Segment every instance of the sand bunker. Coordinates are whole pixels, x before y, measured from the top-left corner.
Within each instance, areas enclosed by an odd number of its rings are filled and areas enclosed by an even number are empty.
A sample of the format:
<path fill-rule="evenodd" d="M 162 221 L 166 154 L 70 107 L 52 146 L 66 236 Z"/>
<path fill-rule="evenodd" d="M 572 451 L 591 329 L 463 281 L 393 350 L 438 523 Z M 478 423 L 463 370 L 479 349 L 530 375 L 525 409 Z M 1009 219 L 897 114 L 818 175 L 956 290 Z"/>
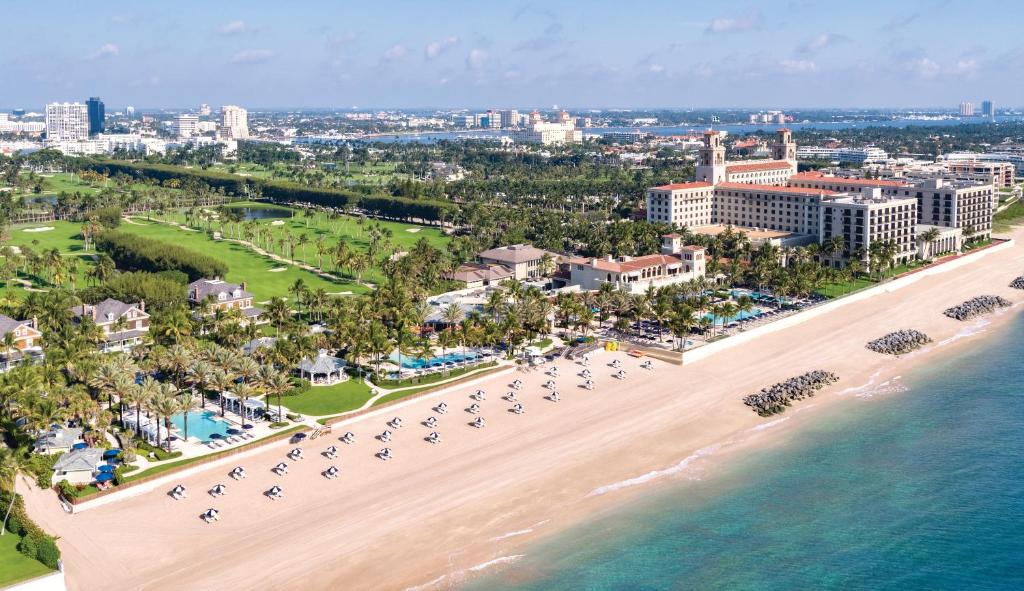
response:
<path fill-rule="evenodd" d="M 276 226 L 280 226 L 285 224 L 285 221 L 281 220 L 276 220 L 271 222 L 271 225 Z"/>
<path fill-rule="evenodd" d="M 51 231 L 55 229 L 54 227 L 44 226 L 46 227 L 27 228 L 23 230 L 24 232 L 33 233 Z"/>
<path fill-rule="evenodd" d="M 422 229 L 418 228 L 409 228 L 405 231 L 412 233 L 416 233 L 420 231 Z"/>
<path fill-rule="evenodd" d="M 282 272 L 287 270 L 287 267 L 276 267 L 278 268 L 269 269 L 268 272 Z"/>

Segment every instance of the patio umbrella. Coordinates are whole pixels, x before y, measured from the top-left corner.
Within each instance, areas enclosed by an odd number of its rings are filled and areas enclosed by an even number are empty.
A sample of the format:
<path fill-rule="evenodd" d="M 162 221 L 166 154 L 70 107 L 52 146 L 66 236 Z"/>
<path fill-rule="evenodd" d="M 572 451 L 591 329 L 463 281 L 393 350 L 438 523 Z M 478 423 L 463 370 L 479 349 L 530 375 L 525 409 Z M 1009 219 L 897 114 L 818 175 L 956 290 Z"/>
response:
<path fill-rule="evenodd" d="M 222 434 L 218 433 L 211 433 L 210 436 L 211 439 L 219 439 L 223 437 Z"/>
<path fill-rule="evenodd" d="M 234 428 L 228 428 L 227 430 L 227 434 L 232 435 L 238 435 L 242 433 L 242 431 L 238 429 Z"/>
<path fill-rule="evenodd" d="M 114 474 L 109 472 L 102 472 L 95 478 L 96 482 L 106 482 L 111 480 L 114 478 Z"/>
<path fill-rule="evenodd" d="M 122 450 L 114 448 L 108 450 L 104 452 L 102 458 L 107 459 L 116 458 L 121 451 Z"/>
<path fill-rule="evenodd" d="M 114 471 L 115 467 L 110 465 L 102 465 L 98 468 L 101 473 L 111 473 Z"/>
<path fill-rule="evenodd" d="M 82 442 L 81 443 L 77 443 L 73 444 L 72 449 L 77 450 L 85 449 L 89 446 L 86 443 Z"/>

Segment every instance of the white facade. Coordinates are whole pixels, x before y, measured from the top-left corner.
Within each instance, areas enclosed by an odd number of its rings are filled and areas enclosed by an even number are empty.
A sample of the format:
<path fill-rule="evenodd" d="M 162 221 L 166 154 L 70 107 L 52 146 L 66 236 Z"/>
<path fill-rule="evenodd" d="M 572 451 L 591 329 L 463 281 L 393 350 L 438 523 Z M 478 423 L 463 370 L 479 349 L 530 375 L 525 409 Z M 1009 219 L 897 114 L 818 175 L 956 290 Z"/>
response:
<path fill-rule="evenodd" d="M 861 163 L 884 162 L 888 160 L 889 156 L 884 150 L 871 146 L 860 148 L 829 148 L 810 146 L 802 146 L 797 149 L 797 157 L 801 159 L 837 161 L 841 163 Z"/>
<path fill-rule="evenodd" d="M 616 258 L 609 256 L 602 259 L 574 259 L 570 261 L 570 285 L 577 286 L 583 291 L 597 290 L 605 283 L 611 284 L 617 290 L 635 294 L 643 293 L 651 287 L 657 288 L 674 285 L 705 276 L 706 251 L 700 246 L 683 246 L 679 234 L 669 234 L 662 237 L 662 253 L 636 257 L 625 256 Z"/>
<path fill-rule="evenodd" d="M 583 138 L 581 130 L 576 129 L 575 124 L 571 121 L 556 123 L 544 122 L 532 123 L 527 129 L 512 131 L 512 139 L 519 143 L 538 143 L 544 145 L 557 145 L 569 143 L 581 143 Z"/>
<path fill-rule="evenodd" d="M 87 105 L 83 103 L 51 103 L 46 106 L 46 127 L 47 139 L 57 141 L 86 139 L 89 135 L 89 122 Z"/>
<path fill-rule="evenodd" d="M 183 114 L 175 117 L 172 126 L 172 133 L 179 138 L 187 138 L 196 135 L 198 131 L 198 116 Z"/>
<path fill-rule="evenodd" d="M 236 139 L 245 139 L 249 137 L 249 133 L 247 119 L 247 110 L 241 107 L 230 105 L 226 105 L 221 108 L 222 117 L 221 120 L 221 134 L 227 138 Z"/>

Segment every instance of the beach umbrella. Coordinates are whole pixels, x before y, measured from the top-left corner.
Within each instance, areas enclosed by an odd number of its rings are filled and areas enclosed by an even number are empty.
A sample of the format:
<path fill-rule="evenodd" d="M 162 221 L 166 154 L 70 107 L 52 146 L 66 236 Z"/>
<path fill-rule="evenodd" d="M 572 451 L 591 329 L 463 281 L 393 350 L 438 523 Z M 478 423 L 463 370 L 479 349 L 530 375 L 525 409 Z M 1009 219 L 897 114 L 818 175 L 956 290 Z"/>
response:
<path fill-rule="evenodd" d="M 109 472 L 102 472 L 95 478 L 96 482 L 106 482 L 111 480 L 114 478 L 114 474 Z"/>
<path fill-rule="evenodd" d="M 115 467 L 110 465 L 102 465 L 98 468 L 101 473 L 110 473 L 114 472 Z"/>
<path fill-rule="evenodd" d="M 116 458 L 121 451 L 122 450 L 114 448 L 108 450 L 104 452 L 102 458 L 107 459 Z"/>

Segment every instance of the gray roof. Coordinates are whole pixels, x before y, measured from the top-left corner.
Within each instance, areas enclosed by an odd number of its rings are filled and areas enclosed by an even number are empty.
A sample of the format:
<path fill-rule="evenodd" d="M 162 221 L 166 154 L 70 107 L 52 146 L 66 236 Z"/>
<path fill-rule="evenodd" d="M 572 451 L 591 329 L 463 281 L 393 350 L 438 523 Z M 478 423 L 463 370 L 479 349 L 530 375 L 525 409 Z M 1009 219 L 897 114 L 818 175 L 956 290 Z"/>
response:
<path fill-rule="evenodd" d="M 506 263 L 521 263 L 542 258 L 546 251 L 539 249 L 528 244 L 516 244 L 508 246 L 491 249 L 479 253 L 478 258 L 493 260 Z"/>
<path fill-rule="evenodd" d="M 244 290 L 241 285 L 227 282 L 217 279 L 199 279 L 189 284 L 188 288 L 189 298 L 194 301 L 200 302 L 212 295 L 215 299 L 221 294 L 225 294 L 229 300 L 248 297 L 252 297 L 251 293 Z"/>
<path fill-rule="evenodd" d="M 115 320 L 133 308 L 139 308 L 135 305 L 126 303 L 110 298 L 109 298 L 93 306 L 85 304 L 73 307 L 71 310 L 76 317 L 89 316 L 96 322 L 100 324 L 111 322 Z"/>
<path fill-rule="evenodd" d="M 468 263 L 464 263 L 457 268 L 452 274 L 452 280 L 468 283 L 480 281 L 487 281 L 492 282 L 510 278 L 514 275 L 511 269 L 502 264 Z"/>
<path fill-rule="evenodd" d="M 71 427 L 65 427 L 59 430 L 52 430 L 40 435 L 36 442 L 36 446 L 41 448 L 50 447 L 55 447 L 59 448 L 66 447 L 70 447 L 81 438 L 83 431 L 81 428 Z"/>
<path fill-rule="evenodd" d="M 272 348 L 276 343 L 277 339 L 273 337 L 259 337 L 242 345 L 242 350 L 246 355 L 250 355 L 260 348 Z"/>
<path fill-rule="evenodd" d="M 298 368 L 304 372 L 314 374 L 327 374 L 341 371 L 345 368 L 346 364 L 345 360 L 328 355 L 325 351 L 321 351 L 315 359 L 311 360 L 307 358 L 302 359 L 299 364 Z"/>
<path fill-rule="evenodd" d="M 54 470 L 64 472 L 88 471 L 91 472 L 95 471 L 102 462 L 102 455 L 104 450 L 97 448 L 86 448 L 63 453 L 54 465 Z"/>
<path fill-rule="evenodd" d="M 6 334 L 25 324 L 31 324 L 32 320 L 17 320 L 7 316 L 0 314 L 0 335 Z"/>

